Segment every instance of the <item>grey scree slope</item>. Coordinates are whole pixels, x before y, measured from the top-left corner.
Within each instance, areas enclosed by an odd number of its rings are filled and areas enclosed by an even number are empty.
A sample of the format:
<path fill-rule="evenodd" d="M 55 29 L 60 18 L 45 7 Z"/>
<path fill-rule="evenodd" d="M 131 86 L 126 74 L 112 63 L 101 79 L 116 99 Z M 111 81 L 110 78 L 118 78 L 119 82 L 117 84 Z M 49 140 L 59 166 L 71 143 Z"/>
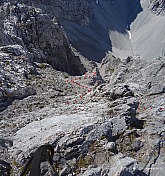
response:
<path fill-rule="evenodd" d="M 130 55 L 137 56 L 137 55 L 145 59 L 149 59 L 158 57 L 164 55 L 165 38 L 161 36 L 165 36 L 165 16 L 161 15 L 153 14 L 149 9 L 149 0 L 117 0 L 113 1 L 107 0 L 100 0 L 98 4 L 94 0 L 89 2 L 91 13 L 89 24 L 83 25 L 67 20 L 62 20 L 61 23 L 64 27 L 72 45 L 85 56 L 93 60 L 100 61 L 107 51 L 112 51 L 117 57 L 124 57 Z"/>

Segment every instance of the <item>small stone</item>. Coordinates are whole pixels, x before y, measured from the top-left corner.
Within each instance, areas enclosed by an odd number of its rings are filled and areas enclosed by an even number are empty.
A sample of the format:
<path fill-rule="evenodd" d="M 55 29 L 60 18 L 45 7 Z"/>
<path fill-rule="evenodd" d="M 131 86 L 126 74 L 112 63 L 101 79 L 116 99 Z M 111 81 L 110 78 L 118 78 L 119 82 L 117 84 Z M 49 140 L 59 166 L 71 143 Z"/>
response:
<path fill-rule="evenodd" d="M 83 176 L 100 176 L 101 174 L 102 168 L 100 167 L 94 168 L 90 168 L 90 167 L 84 172 Z"/>
<path fill-rule="evenodd" d="M 133 142 L 133 146 L 132 146 L 135 152 L 137 152 L 139 149 L 140 151 L 140 149 L 142 146 L 142 142 L 139 140 L 137 140 Z"/>
<path fill-rule="evenodd" d="M 54 162 L 59 163 L 61 159 L 61 155 L 59 153 L 55 153 L 53 157 Z"/>
<path fill-rule="evenodd" d="M 68 171 L 68 167 L 64 167 L 60 172 L 60 176 L 64 176 L 67 175 Z"/>
<path fill-rule="evenodd" d="M 105 147 L 108 151 L 112 151 L 115 150 L 116 146 L 115 142 L 108 142 L 106 146 Z"/>
<path fill-rule="evenodd" d="M 66 159 L 72 159 L 70 158 L 74 157 L 79 154 L 79 149 L 77 148 L 71 148 L 67 149 L 65 156 Z"/>
<path fill-rule="evenodd" d="M 61 146 L 57 145 L 54 150 L 56 152 L 60 152 L 60 147 Z"/>

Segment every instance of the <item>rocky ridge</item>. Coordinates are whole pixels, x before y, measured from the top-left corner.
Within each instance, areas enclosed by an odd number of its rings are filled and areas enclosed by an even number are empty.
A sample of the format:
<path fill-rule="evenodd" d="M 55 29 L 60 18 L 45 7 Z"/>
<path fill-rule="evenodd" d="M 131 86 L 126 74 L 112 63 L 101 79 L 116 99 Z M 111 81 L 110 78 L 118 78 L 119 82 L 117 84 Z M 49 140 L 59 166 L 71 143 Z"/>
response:
<path fill-rule="evenodd" d="M 3 128 L 5 143 L 10 139 L 13 143 L 9 150 L 9 154 L 12 161 L 20 166 L 24 164 L 30 153 L 43 143 L 50 143 L 54 145 L 56 153 L 54 159 L 58 166 L 58 169 L 61 175 L 68 175 L 72 173 L 80 175 L 101 175 L 108 174 L 109 176 L 117 174 L 123 175 L 130 174 L 137 174 L 142 169 L 146 162 L 146 158 L 152 151 L 154 146 L 162 135 L 164 139 L 164 98 L 164 78 L 160 75 L 164 75 L 164 59 L 160 58 L 151 62 L 142 61 L 136 58 L 129 58 L 121 60 L 109 54 L 102 62 L 96 71 L 90 72 L 82 76 L 74 77 L 54 71 L 49 65 L 45 65 L 45 68 L 36 68 L 41 75 L 39 79 L 34 79 L 36 83 L 34 87 L 37 93 L 36 94 L 22 100 L 16 101 L 6 110 L 1 113 L 1 117 L 7 117 L 6 121 L 3 121 Z M 164 164 L 163 157 L 164 146 L 162 142 L 159 156 L 155 164 L 151 162 L 151 175 L 159 173 L 160 175 L 164 173 Z M 77 85 L 76 82 L 83 86 L 87 86 L 91 90 L 83 96 L 84 89 L 72 85 Z M 149 167 L 140 174 L 143 175 L 147 174 Z M 139 72 L 134 72 L 135 66 L 139 66 Z M 108 70 L 104 69 L 105 64 L 109 65 Z M 60 83 L 52 84 L 53 80 L 58 82 Z M 148 85 L 148 79 L 153 81 Z M 110 79 L 107 81 L 107 73 Z M 106 78 L 104 83 L 102 78 Z M 82 99 L 78 95 L 83 95 Z M 114 166 L 118 166 L 117 171 Z M 142 72 L 141 77 L 138 73 Z M 100 84 L 96 85 L 99 80 Z M 153 75 L 154 79 L 150 79 Z M 160 84 L 156 84 L 158 80 Z M 17 167 L 13 164 L 13 168 Z M 68 83 L 69 79 L 72 82 Z M 153 73 L 153 66 L 155 73 Z M 99 76 L 101 72 L 102 77 Z"/>
<path fill-rule="evenodd" d="M 30 153 L 37 149 L 42 144 L 49 143 L 54 146 L 55 154 L 53 159 L 56 165 L 59 175 L 74 175 L 85 176 L 89 175 L 110 176 L 119 175 L 123 176 L 128 175 L 163 175 L 165 170 L 164 156 L 165 110 L 165 100 L 164 96 L 165 90 L 165 59 L 162 57 L 149 61 L 143 60 L 136 56 L 123 57 L 124 59 L 116 57 L 109 52 L 100 63 L 90 62 L 74 49 L 69 44 L 66 36 L 56 20 L 51 20 L 51 11 L 49 16 L 36 7 L 37 3 L 42 7 L 48 5 L 49 9 L 49 1 L 45 2 L 37 1 L 33 3 L 26 2 L 25 4 L 17 3 L 12 2 L 10 3 L 1 3 L 1 23 L 2 43 L 0 49 L 0 113 L 0 158 L 0 175 L 19 175 L 23 166 L 29 157 Z M 47 165 L 43 164 L 42 170 L 42 175 L 48 175 L 48 170 Z M 74 20 L 83 25 L 88 25 L 83 22 L 79 16 Z M 144 168 L 149 156 L 152 156 L 148 165 Z M 75 3 L 75 9 L 80 7 Z M 71 18 L 64 13 L 64 17 Z M 50 27 L 47 32 L 47 24 Z M 49 34 L 53 31 L 52 35 Z"/>
<path fill-rule="evenodd" d="M 39 66 L 36 65 L 35 62 L 46 63 L 50 64 L 53 68 L 57 70 L 64 71 L 72 75 L 80 75 L 84 73 L 86 69 L 82 63 L 79 56 L 75 54 L 72 48 L 68 42 L 66 35 L 61 26 L 57 22 L 56 18 L 51 19 L 47 14 L 43 13 L 41 9 L 12 1 L 10 2 L 3 2 L 0 7 L 0 11 L 1 15 L 0 20 L 1 42 L 0 40 L 1 45 L 0 49 L 1 55 L 1 62 L 0 66 L 1 70 L 0 85 L 1 88 L 0 93 L 0 101 L 1 105 L 0 110 L 2 110 L 8 106 L 15 99 L 20 99 L 26 97 L 30 95 L 35 94 L 35 90 L 31 87 L 29 85 L 31 78 L 37 76 L 38 74 L 35 67 L 44 67 L 44 64 Z"/>
<path fill-rule="evenodd" d="M 65 33 L 62 28 L 58 23 L 56 18 L 51 19 L 48 14 L 44 13 L 41 9 L 30 6 L 13 1 L 9 3 L 2 3 L 0 12 L 1 14 L 0 23 L 1 21 L 1 38 L 4 40 L 1 40 L 1 46 L 12 45 L 16 44 L 21 46 L 31 53 L 31 57 L 33 58 L 33 61 L 48 63 L 58 70 L 67 72 L 71 74 L 82 74 L 85 70 L 78 57 L 75 57 L 67 40 Z M 75 69 L 68 70 L 73 67 Z M 74 67 L 78 65 L 76 64 L 80 65 L 78 67 Z"/>

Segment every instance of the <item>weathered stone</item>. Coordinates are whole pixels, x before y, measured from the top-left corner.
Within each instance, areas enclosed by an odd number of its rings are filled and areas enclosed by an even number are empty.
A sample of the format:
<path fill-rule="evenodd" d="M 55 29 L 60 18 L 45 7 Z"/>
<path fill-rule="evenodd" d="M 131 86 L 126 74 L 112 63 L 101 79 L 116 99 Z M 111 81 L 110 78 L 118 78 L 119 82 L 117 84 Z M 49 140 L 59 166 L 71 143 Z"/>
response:
<path fill-rule="evenodd" d="M 13 141 L 6 138 L 0 137 L 0 156 L 1 160 L 5 160 L 9 157 L 8 154 L 8 150 L 11 146 L 12 148 L 13 142 Z M 1 126 L 3 127 L 2 124 Z"/>
<path fill-rule="evenodd" d="M 78 138 L 69 139 L 65 144 L 66 147 L 69 147 L 80 144 L 85 140 L 83 138 L 77 137 Z"/>
<path fill-rule="evenodd" d="M 116 137 L 124 132 L 127 128 L 127 126 L 124 118 L 117 117 L 112 119 L 111 119 L 107 122 L 104 123 L 97 127 L 92 131 L 91 132 L 88 137 L 87 140 L 84 144 L 84 145 L 88 144 L 89 146 L 89 144 L 103 136 L 105 136 L 108 141 L 113 141 Z"/>
<path fill-rule="evenodd" d="M 140 149 L 143 145 L 141 141 L 140 140 L 136 140 L 134 141 L 132 146 L 134 151 L 137 152 L 139 149 L 140 151 Z"/>
<path fill-rule="evenodd" d="M 126 85 L 118 84 L 118 85 L 114 87 L 110 87 L 109 93 L 110 91 L 110 97 L 114 100 L 125 97 L 130 96 L 130 97 L 134 96 L 134 93 L 130 90 L 128 85 Z"/>
<path fill-rule="evenodd" d="M 68 167 L 64 167 L 60 172 L 61 173 L 58 175 L 63 176 L 67 175 L 68 171 Z"/>
<path fill-rule="evenodd" d="M 4 52 L 5 53 L 11 54 L 17 56 L 21 56 L 19 55 L 23 54 L 23 50 L 21 46 L 19 45 L 8 45 L 6 46 L 0 47 L 0 51 Z M 24 53 L 25 55 L 25 50 Z"/>
<path fill-rule="evenodd" d="M 114 157 L 114 161 L 112 158 L 113 163 L 110 167 L 110 169 L 108 175 L 109 176 L 113 176 L 111 175 L 115 176 L 120 175 L 122 176 L 127 175 L 134 175 L 134 174 L 137 169 L 137 161 L 134 159 L 129 157 L 125 157 L 121 154 L 118 154 L 118 155 Z"/>
<path fill-rule="evenodd" d="M 74 157 L 78 156 L 79 152 L 80 152 L 78 148 L 67 148 L 67 150 L 65 152 L 65 158 L 68 160 Z"/>
<path fill-rule="evenodd" d="M 102 168 L 98 167 L 97 168 L 93 168 L 89 167 L 83 174 L 82 176 L 100 176 L 101 174 Z"/>
<path fill-rule="evenodd" d="M 116 146 L 115 142 L 108 142 L 105 147 L 106 149 L 110 151 L 114 151 L 116 147 Z"/>

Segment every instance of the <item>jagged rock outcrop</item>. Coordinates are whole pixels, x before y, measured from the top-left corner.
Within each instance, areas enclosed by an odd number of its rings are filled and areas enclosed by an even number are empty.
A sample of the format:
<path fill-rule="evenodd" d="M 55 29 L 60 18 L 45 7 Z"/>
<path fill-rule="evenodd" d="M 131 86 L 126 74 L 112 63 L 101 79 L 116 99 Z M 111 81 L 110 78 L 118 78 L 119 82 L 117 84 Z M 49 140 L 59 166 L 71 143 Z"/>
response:
<path fill-rule="evenodd" d="M 138 92 L 152 94 L 156 93 L 160 93 L 164 91 L 164 87 L 165 87 L 164 83 L 164 79 L 165 65 L 164 58 L 160 58 L 149 61 L 142 60 L 138 58 L 127 57 L 126 59 L 121 60 L 115 57 L 110 54 L 104 59 L 103 60 L 100 65 L 100 71 L 102 76 L 106 78 L 110 76 L 110 78 L 108 81 L 110 84 L 110 88 L 113 88 L 113 85 L 117 85 L 121 83 L 124 83 L 128 85 L 130 89 L 137 93 Z"/>
<path fill-rule="evenodd" d="M 28 5 L 28 2 L 17 2 L 13 1 L 7 2 L 3 1 L 0 6 L 0 46 L 1 44 L 0 51 L 1 59 L 0 68 L 0 105 L 1 103 L 0 111 L 4 110 L 7 106 L 11 104 L 13 100 L 17 99 L 21 99 L 26 97 L 30 95 L 34 95 L 36 91 L 29 82 L 32 76 L 37 76 L 36 65 L 34 62 L 47 63 L 51 65 L 54 69 L 66 72 L 72 75 L 79 75 L 83 74 L 86 70 L 80 59 L 79 55 L 76 56 L 69 43 L 66 35 L 62 27 L 58 23 L 58 22 L 55 16 L 52 20 L 49 15 L 41 11 L 41 9 Z"/>
<path fill-rule="evenodd" d="M 150 1 L 150 6 L 149 7 L 154 13 L 164 15 L 165 13 L 165 0 L 154 0 Z"/>
<path fill-rule="evenodd" d="M 21 3 L 13 1 L 9 3 L 5 3 L 5 2 L 1 4 L 1 12 L 0 10 L 1 16 L 0 20 L 1 26 L 1 35 L 3 39 L 1 42 L 1 45 L 8 45 L 17 44 L 22 46 L 28 50 L 33 56 L 33 60 L 39 62 L 43 62 L 48 63 L 58 70 L 67 72 L 71 74 L 81 74 L 85 72 L 85 69 L 81 63 L 78 57 L 75 56 L 70 47 L 66 37 L 65 33 L 61 27 L 60 27 L 56 18 L 51 19 L 49 15 L 44 12 L 40 9 L 32 6 L 28 6 L 25 2 L 21 4 Z"/>
<path fill-rule="evenodd" d="M 140 59 L 134 52 L 135 41 L 137 36 L 142 37 L 147 32 L 139 31 L 143 34 L 138 36 L 136 25 L 142 25 L 141 20 L 134 26 L 133 21 L 144 13 L 156 17 L 163 19 L 163 16 L 157 16 L 148 11 L 148 1 L 107 0 L 55 1 L 31 1 L 23 0 L 6 2 L 5 0 L 0 3 L 0 45 L 0 128 L 0 175 L 19 175 L 23 166 L 33 151 L 42 144 L 49 143 L 53 145 L 55 154 L 53 159 L 61 176 L 75 174 L 81 176 L 95 175 L 99 176 L 104 175 L 112 176 L 117 175 L 149 175 L 163 175 L 165 171 L 164 151 L 165 115 L 165 103 L 164 99 L 165 87 L 165 62 L 163 57 L 149 61 Z M 109 51 L 101 63 L 89 62 L 84 56 L 79 57 L 81 51 L 70 46 L 69 41 L 76 41 L 82 48 L 87 42 L 89 50 L 85 51 L 92 56 L 94 47 L 95 57 L 101 50 L 102 53 L 109 49 L 109 45 L 116 47 L 115 49 L 110 47 L 113 51 L 118 47 L 122 50 L 122 58 L 116 57 Z M 42 175 L 48 175 L 48 168 L 43 162 L 42 169 Z M 126 57 L 122 49 L 131 49 L 132 56 Z M 60 25 L 61 23 L 69 36 L 68 40 L 63 29 Z M 122 22 L 117 20 L 114 25 L 114 20 L 122 18 Z M 85 68 L 90 71 L 85 73 Z M 133 11 L 133 7 L 138 7 Z M 149 156 L 152 160 L 148 161 Z M 132 36 L 130 32 L 134 32 Z"/>
<path fill-rule="evenodd" d="M 36 92 L 30 84 L 30 77 L 35 76 L 36 76 L 37 73 L 36 68 L 34 64 L 30 59 L 30 53 L 23 49 L 23 47 L 19 45 L 6 45 L 8 46 L 0 47 L 0 111 L 4 110 L 8 105 L 12 103 L 13 100 L 17 99 L 21 99 L 26 97 L 30 95 L 34 95 Z"/>
<path fill-rule="evenodd" d="M 161 58 L 150 61 L 146 61 L 135 58 L 130 57 L 123 60 L 113 57 L 115 56 L 108 55 L 102 62 L 100 65 L 100 71 L 102 76 L 106 78 L 110 77 L 110 79 L 106 81 L 109 82 L 109 86 L 107 88 L 103 87 L 103 90 L 105 90 L 105 94 L 100 94 L 106 96 L 112 101 L 109 105 L 109 112 L 112 118 L 119 112 L 123 112 L 125 114 L 130 114 L 134 117 L 139 118 L 133 120 L 132 123 L 137 130 L 128 130 L 122 138 L 117 139 L 116 141 L 119 151 L 123 151 L 125 154 L 131 153 L 132 150 L 138 152 L 143 150 L 147 150 L 149 145 L 153 150 L 152 144 L 160 139 L 161 134 L 163 134 L 164 130 L 163 123 L 164 125 L 164 115 L 165 110 L 164 101 L 164 74 L 165 70 L 164 63 L 164 58 Z M 155 167 L 157 167 L 159 174 L 162 174 L 162 170 L 159 168 L 162 168 L 162 163 L 163 152 L 157 157 L 159 158 Z M 127 83 L 129 91 L 133 92 L 134 94 L 128 96 L 124 96 L 125 89 L 120 85 Z M 142 137 L 140 133 L 139 133 L 143 128 L 147 130 L 150 129 L 149 132 L 144 132 Z M 132 107 L 132 110 L 126 112 L 125 110 L 128 105 Z M 111 92 L 115 93 L 117 99 L 114 101 L 111 100 L 114 96 Z M 143 135 L 148 135 L 146 140 L 141 140 Z M 151 140 L 151 134 L 154 135 L 154 141 Z M 135 157 L 139 159 L 144 156 Z M 153 176 L 156 172 L 152 171 Z M 116 90 L 113 88 L 116 87 Z M 124 137 L 125 135 L 128 137 Z M 113 95 L 113 97 L 110 96 Z M 126 101 L 129 100 L 129 102 Z M 145 144 L 148 143 L 148 145 Z"/>

